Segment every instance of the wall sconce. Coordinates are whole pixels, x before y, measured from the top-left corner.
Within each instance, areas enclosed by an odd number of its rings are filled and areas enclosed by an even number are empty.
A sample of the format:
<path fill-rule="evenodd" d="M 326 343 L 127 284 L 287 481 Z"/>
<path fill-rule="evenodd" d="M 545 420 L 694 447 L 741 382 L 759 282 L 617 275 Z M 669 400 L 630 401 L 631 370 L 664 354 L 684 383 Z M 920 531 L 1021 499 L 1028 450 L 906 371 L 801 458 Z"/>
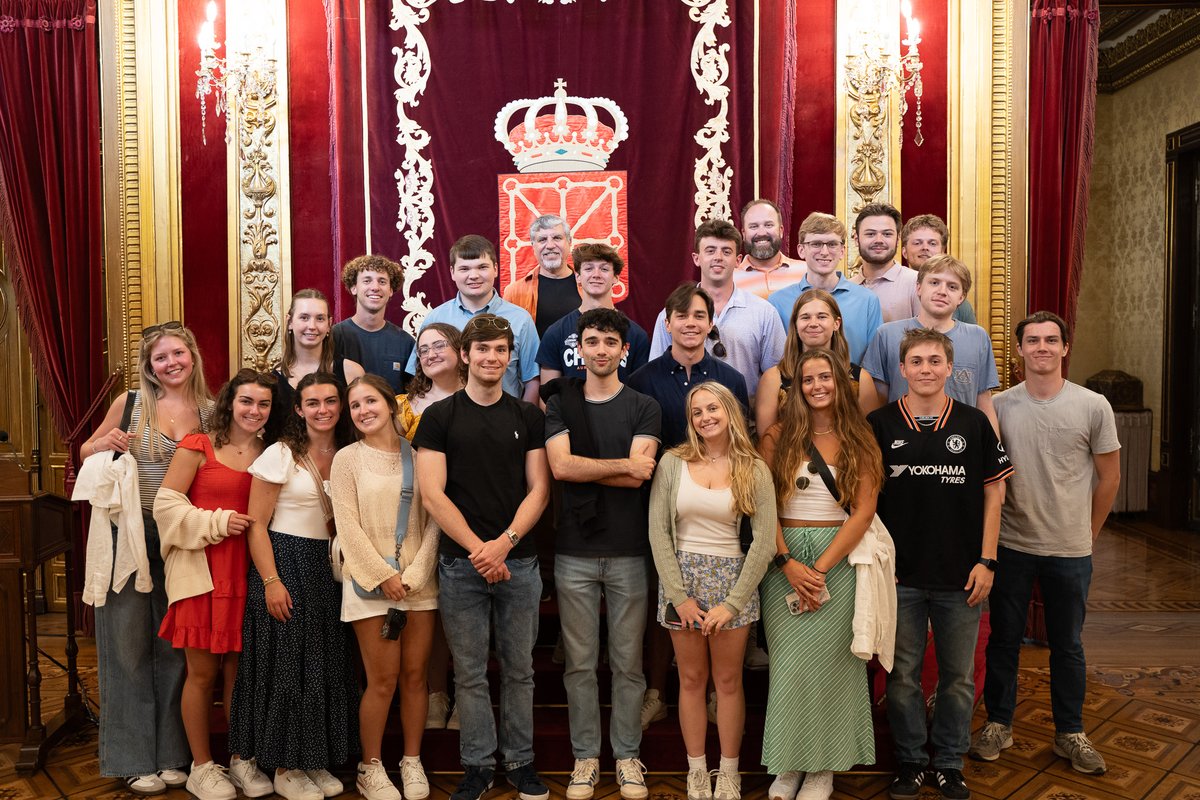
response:
<path fill-rule="evenodd" d="M 234 44 L 231 40 L 228 60 L 216 54 L 222 44 L 215 39 L 215 23 L 218 11 L 216 3 L 210 1 L 206 8 L 206 20 L 201 24 L 198 40 L 200 55 L 196 94 L 201 110 L 203 143 L 207 144 L 205 127 L 208 97 L 212 96 L 214 113 L 218 116 L 225 115 L 230 106 L 240 109 L 247 98 L 274 95 L 276 86 L 276 59 L 270 54 L 273 50 L 273 24 L 265 3 L 249 3 L 244 6 L 245 12 L 258 18 L 248 21 L 242 30 L 253 31 L 247 41 Z M 232 138 L 227 124 L 225 139 L 228 144 Z"/>
<path fill-rule="evenodd" d="M 916 107 L 914 145 L 923 145 L 921 100 L 923 95 L 922 66 L 919 51 L 921 25 L 912 15 L 911 0 L 902 0 L 901 11 L 905 19 L 905 37 L 901 42 L 901 49 L 907 46 L 907 52 L 900 56 L 888 51 L 877 32 L 861 31 L 857 37 L 862 44 L 859 51 L 846 56 L 846 88 L 855 101 L 850 113 L 860 119 L 878 119 L 881 109 L 885 108 L 892 93 L 896 93 L 898 105 L 899 141 L 903 144 L 903 123 L 909 107 L 907 97 L 909 90 L 913 93 Z"/>

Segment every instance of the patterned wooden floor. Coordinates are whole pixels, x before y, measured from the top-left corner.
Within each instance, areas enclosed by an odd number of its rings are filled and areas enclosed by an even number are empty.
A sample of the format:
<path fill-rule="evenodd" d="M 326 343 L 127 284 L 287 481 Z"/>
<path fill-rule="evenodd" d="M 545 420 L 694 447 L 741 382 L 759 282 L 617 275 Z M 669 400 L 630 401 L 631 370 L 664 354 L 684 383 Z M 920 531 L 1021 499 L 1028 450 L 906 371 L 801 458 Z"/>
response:
<path fill-rule="evenodd" d="M 1109 526 L 1097 547 L 1090 611 L 1085 636 L 1090 665 L 1085 725 L 1110 767 L 1105 777 L 1080 776 L 1050 750 L 1053 728 L 1049 704 L 1047 650 L 1028 646 L 1023 653 L 1013 747 L 994 763 L 969 762 L 964 774 L 976 798 L 1025 800 L 1200 800 L 1200 536 L 1119 522 Z M 47 768 L 29 777 L 15 773 L 16 745 L 0 746 L 0 800 L 67 798 L 134 799 L 121 784 L 98 775 L 95 729 L 88 726 L 54 749 Z M 835 798 L 886 798 L 889 775 L 858 773 L 837 776 Z M 687 794 L 682 773 L 653 773 L 649 778 L 651 800 L 684 800 Z M 769 781 L 766 775 L 744 775 L 743 794 L 748 800 L 763 800 Z M 80 659 L 86 685 L 95 690 L 95 651 L 91 642 L 84 641 Z M 432 774 L 433 800 L 446 800 L 459 775 Z M 63 679 L 47 661 L 44 671 L 48 693 L 63 692 Z M 609 773 L 596 793 L 597 800 L 615 800 L 619 795 Z M 543 775 L 556 798 L 563 797 L 567 775 Z M 487 800 L 510 800 L 516 792 L 496 789 Z M 935 788 L 924 789 L 923 800 L 939 797 Z M 984 722 L 981 708 L 974 719 L 976 728 Z M 174 791 L 169 798 L 188 798 L 187 792 Z M 46 650 L 55 654 L 52 640 Z"/>

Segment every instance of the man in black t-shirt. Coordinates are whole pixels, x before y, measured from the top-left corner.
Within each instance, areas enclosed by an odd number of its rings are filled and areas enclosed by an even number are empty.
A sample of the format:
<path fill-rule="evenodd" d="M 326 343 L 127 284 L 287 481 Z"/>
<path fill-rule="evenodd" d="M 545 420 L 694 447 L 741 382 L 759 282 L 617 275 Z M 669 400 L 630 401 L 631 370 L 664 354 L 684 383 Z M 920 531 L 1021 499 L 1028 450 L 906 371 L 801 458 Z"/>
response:
<path fill-rule="evenodd" d="M 538 336 L 542 336 L 551 325 L 580 304 L 580 292 L 568 261 L 572 240 L 571 228 L 563 217 L 547 214 L 534 219 L 530 229 L 530 242 L 537 266 L 522 278 L 508 283 L 503 292 L 504 299 L 526 310 L 534 320 Z"/>
<path fill-rule="evenodd" d="M 364 255 L 353 259 L 345 265 L 342 274 L 342 284 L 356 298 L 355 314 L 333 326 L 334 341 L 345 353 L 349 342 L 354 342 L 354 348 L 361 350 L 360 362 L 366 372 L 378 375 L 387 380 L 397 394 L 401 392 L 410 376 L 405 370 L 415 344 L 413 337 L 398 326 L 386 319 L 385 314 L 390 299 L 402 284 L 403 270 L 398 263 L 381 255 Z"/>
<path fill-rule="evenodd" d="M 548 502 L 549 474 L 545 451 L 544 418 L 539 408 L 505 393 L 501 387 L 515 339 L 511 326 L 503 317 L 485 313 L 474 316 L 462 332 L 462 356 L 469 368 L 466 388 L 427 408 L 416 435 L 418 484 L 425 507 L 444 533 L 439 543 L 440 610 L 454 663 L 457 706 L 461 720 L 460 755 L 465 775 L 451 800 L 476 800 L 493 786 L 497 734 L 487 676 L 490 632 L 495 621 L 495 648 L 500 667 L 502 725 L 500 747 L 509 781 L 523 800 L 545 800 L 550 793 L 533 768 L 533 650 L 538 630 L 538 608 L 542 586 L 535 547 L 529 532 Z"/>
<path fill-rule="evenodd" d="M 931 774 L 944 797 L 962 800 L 971 797 L 960 772 L 969 741 L 974 699 L 974 658 L 982 603 L 989 594 L 994 572 L 1005 479 L 1012 474 L 1012 466 L 984 412 L 947 397 L 944 386 L 953 369 L 953 345 L 945 335 L 924 327 L 907 331 L 900 345 L 900 373 L 908 382 L 907 394 L 868 416 L 883 455 L 885 476 L 877 511 L 894 539 L 896 550 L 897 606 L 894 667 L 887 680 L 888 712 L 899 769 L 888 793 L 897 800 L 918 797 L 928 764 L 927 740 L 933 751 Z M 930 624 L 939 668 L 937 695 L 931 730 L 927 733 L 921 674 Z"/>
<path fill-rule="evenodd" d="M 662 417 L 656 401 L 621 384 L 617 367 L 628 350 L 629 320 L 611 307 L 584 311 L 576 327 L 579 355 L 586 368 L 586 379 L 559 378 L 546 385 L 546 448 L 552 472 L 563 485 L 563 499 L 556 543 L 555 574 L 566 669 L 564 674 L 575 768 L 566 792 L 567 800 L 589 800 L 599 776 L 601 720 L 596 671 L 599 649 L 600 595 L 605 597 L 612 686 L 610 735 L 620 795 L 627 800 L 644 800 L 648 795 L 640 756 L 641 712 L 645 681 L 642 671 L 642 644 L 648 604 L 648 509 L 643 485 L 653 473 Z"/>

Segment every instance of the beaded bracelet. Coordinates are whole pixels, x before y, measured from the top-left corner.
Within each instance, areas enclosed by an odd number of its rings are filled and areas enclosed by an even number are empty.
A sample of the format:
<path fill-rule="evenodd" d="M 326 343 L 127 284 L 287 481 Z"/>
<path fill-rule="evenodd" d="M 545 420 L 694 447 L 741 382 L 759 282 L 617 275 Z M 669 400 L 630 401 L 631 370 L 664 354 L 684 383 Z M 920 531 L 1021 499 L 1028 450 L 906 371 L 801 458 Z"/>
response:
<path fill-rule="evenodd" d="M 264 588 L 269 585 L 275 582 L 280 582 L 281 580 L 278 575 L 273 575 L 263 580 Z"/>

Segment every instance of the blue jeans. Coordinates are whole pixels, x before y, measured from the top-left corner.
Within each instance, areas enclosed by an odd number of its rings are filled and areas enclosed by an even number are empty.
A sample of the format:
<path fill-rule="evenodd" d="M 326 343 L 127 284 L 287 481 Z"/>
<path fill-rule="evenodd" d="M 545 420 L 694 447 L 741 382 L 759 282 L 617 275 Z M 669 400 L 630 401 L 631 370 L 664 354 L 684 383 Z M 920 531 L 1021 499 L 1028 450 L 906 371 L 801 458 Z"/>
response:
<path fill-rule="evenodd" d="M 897 620 L 894 667 L 887 680 L 887 710 L 898 762 L 925 765 L 929 762 L 926 750 L 927 739 L 933 748 L 932 768 L 937 769 L 962 769 L 964 755 L 968 749 L 974 701 L 974 659 L 981 614 L 981 605 L 973 608 L 967 605 L 968 592 L 924 590 L 897 585 Z M 938 677 L 932 726 L 927 738 L 925 699 L 922 692 L 921 675 L 930 623 L 932 625 Z"/>
<path fill-rule="evenodd" d="M 989 599 L 991 632 L 987 647 L 987 669 L 984 687 L 984 698 L 989 720 L 1011 726 L 1015 707 L 1020 646 L 1025 631 L 1027 614 L 1034 579 L 1038 578 L 1044 602 L 1045 623 L 1050 649 L 1051 701 L 1056 731 L 1063 733 L 1083 732 L 1082 711 L 1086 688 L 1086 664 L 1081 637 L 1092 570 L 1092 556 L 1068 557 L 1038 556 L 1000 547 L 994 585 Z"/>
<path fill-rule="evenodd" d="M 642 645 L 648 602 L 647 558 L 638 556 L 607 558 L 576 557 L 559 554 L 555 560 L 555 578 L 565 659 L 564 685 L 567 693 L 570 731 L 573 754 L 576 759 L 598 758 L 601 750 L 601 723 L 597 676 L 600 636 L 600 606 L 602 589 L 607 615 L 609 664 L 612 672 L 611 714 L 609 735 L 615 758 L 638 758 L 641 739 L 641 706 L 646 684 L 642 669 Z"/>
<path fill-rule="evenodd" d="M 457 707 L 461 721 L 460 758 L 463 767 L 494 768 L 498 738 L 487 676 L 489 636 L 495 624 L 495 649 L 500 669 L 501 699 L 500 751 L 507 770 L 531 763 L 534 756 L 532 748 L 534 675 L 532 652 L 537 637 L 542 583 L 536 557 L 509 559 L 506 563 L 512 578 L 488 585 L 467 558 L 439 557 L 440 596 L 439 607 L 454 667 Z"/>
<path fill-rule="evenodd" d="M 104 605 L 95 609 L 95 627 L 101 706 L 99 745 L 100 773 L 108 778 L 141 775 L 188 765 L 190 754 L 180 715 L 180 697 L 185 671 L 185 654 L 157 635 L 167 609 L 164 570 L 157 527 L 150 513 L 142 512 L 153 588 L 150 593 L 136 592 L 132 576 L 119 593 L 109 591 Z M 113 526 L 114 548 L 117 533 Z"/>

